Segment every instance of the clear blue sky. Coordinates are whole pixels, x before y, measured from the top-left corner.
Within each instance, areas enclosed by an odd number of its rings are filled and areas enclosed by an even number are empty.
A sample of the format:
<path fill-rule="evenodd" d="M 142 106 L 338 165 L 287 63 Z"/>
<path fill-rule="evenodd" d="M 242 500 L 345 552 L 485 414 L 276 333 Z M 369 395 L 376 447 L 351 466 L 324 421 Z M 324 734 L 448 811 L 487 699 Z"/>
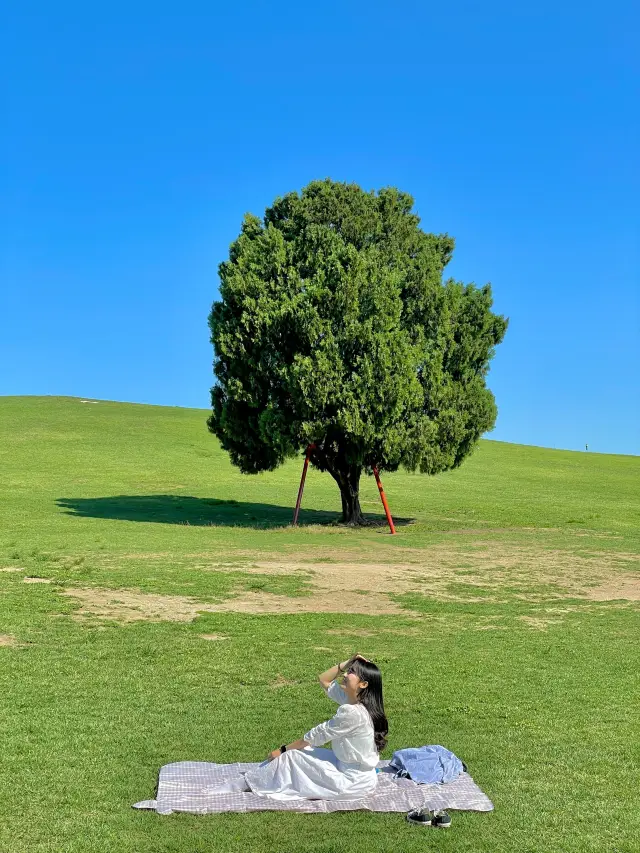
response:
<path fill-rule="evenodd" d="M 4 12 L 0 48 L 3 84 L 0 217 L 0 394 L 66 395 L 207 408 L 212 377 L 207 315 L 217 291 L 217 265 L 225 257 L 246 210 L 261 214 L 276 196 L 322 177 L 358 182 L 367 189 L 393 184 L 413 195 L 425 229 L 453 234 L 458 244 L 449 273 L 462 280 L 493 284 L 496 309 L 510 317 L 510 327 L 488 377 L 501 413 L 491 438 L 520 443 L 617 453 L 640 453 L 640 63 L 637 50 L 640 14 L 634 2 L 420 2 L 284 2 L 78 3 L 22 0 Z"/>

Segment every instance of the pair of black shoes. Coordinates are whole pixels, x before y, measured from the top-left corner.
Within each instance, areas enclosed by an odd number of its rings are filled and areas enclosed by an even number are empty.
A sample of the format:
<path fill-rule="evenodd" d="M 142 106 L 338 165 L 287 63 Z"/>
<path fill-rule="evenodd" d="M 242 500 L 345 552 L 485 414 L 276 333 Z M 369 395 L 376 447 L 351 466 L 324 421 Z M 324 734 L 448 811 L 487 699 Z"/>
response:
<path fill-rule="evenodd" d="M 431 826 L 439 828 L 449 828 L 452 822 L 449 814 L 445 811 L 431 811 L 424 809 L 417 809 L 409 812 L 406 818 L 408 822 L 416 825 L 427 826 Z"/>

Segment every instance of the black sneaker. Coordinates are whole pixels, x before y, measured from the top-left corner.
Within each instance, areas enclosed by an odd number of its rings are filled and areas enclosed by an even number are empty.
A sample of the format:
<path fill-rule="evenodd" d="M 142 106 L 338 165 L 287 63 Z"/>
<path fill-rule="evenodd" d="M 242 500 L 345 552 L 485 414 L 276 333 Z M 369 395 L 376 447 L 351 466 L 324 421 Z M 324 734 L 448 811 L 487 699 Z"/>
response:
<path fill-rule="evenodd" d="M 416 809 L 408 812 L 406 819 L 408 822 L 416 825 L 427 826 L 432 826 L 432 818 L 430 810 Z"/>
<path fill-rule="evenodd" d="M 450 815 L 445 811 L 438 811 L 433 814 L 431 822 L 432 826 L 440 828 L 450 828 L 452 821 Z"/>

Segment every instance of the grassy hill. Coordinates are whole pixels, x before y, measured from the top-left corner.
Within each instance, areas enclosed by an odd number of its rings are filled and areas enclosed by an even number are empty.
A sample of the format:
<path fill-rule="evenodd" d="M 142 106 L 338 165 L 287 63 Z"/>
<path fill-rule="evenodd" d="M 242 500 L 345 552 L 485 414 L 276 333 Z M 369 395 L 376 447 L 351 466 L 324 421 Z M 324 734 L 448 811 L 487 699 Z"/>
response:
<path fill-rule="evenodd" d="M 633 768 L 638 716 L 629 698 L 637 684 L 638 558 L 640 551 L 640 458 L 569 452 L 484 441 L 460 470 L 431 478 L 399 472 L 383 479 L 399 534 L 389 536 L 374 481 L 362 480 L 362 508 L 379 525 L 356 531 L 338 526 L 339 492 L 329 476 L 310 471 L 298 529 L 290 527 L 302 461 L 253 478 L 240 475 L 205 428 L 206 411 L 62 398 L 0 398 L 0 628 L 0 852 L 47 851 L 313 851 L 416 850 L 632 851 L 639 835 Z M 152 796 L 159 765 L 184 758 L 220 761 L 261 759 L 268 749 L 295 737 L 331 712 L 313 684 L 316 673 L 357 648 L 381 663 L 391 728 L 387 757 L 400 746 L 442 742 L 462 756 L 497 808 L 491 815 L 456 814 L 451 835 L 430 835 L 403 824 L 401 815 L 351 813 L 326 816 L 261 814 L 163 818 L 130 810 L 130 803 Z"/>

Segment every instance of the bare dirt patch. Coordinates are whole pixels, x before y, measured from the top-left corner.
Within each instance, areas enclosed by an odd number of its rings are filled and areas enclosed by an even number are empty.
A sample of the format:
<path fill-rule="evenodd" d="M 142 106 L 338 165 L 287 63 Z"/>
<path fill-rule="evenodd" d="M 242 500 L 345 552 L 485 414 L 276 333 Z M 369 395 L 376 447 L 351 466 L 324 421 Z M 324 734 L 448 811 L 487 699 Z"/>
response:
<path fill-rule="evenodd" d="M 378 630 L 374 631 L 366 629 L 328 629 L 325 633 L 329 635 L 338 636 L 350 636 L 371 637 L 376 636 L 382 633 L 394 635 L 407 636 L 414 636 L 420 633 L 420 629 L 409 627 L 396 629 L 382 628 Z"/>
<path fill-rule="evenodd" d="M 149 552 L 138 552 L 136 553 L 130 553 L 117 555 L 117 559 L 136 560 L 150 560 L 170 558 L 172 555 L 168 552 L 151 553 Z"/>
<path fill-rule="evenodd" d="M 47 578 L 35 577 L 26 577 L 23 579 L 23 583 L 30 584 L 42 583 L 45 584 L 51 584 L 52 580 Z"/>
<path fill-rule="evenodd" d="M 407 615 L 408 611 L 385 595 L 373 593 L 365 597 L 353 592 L 344 592 L 338 596 L 333 592 L 318 590 L 308 596 L 295 598 L 261 592 L 252 592 L 248 591 L 217 605 L 206 605 L 203 609 L 213 612 L 272 613 L 286 614 L 332 612 L 368 615 L 390 614 L 395 615 Z"/>
<path fill-rule="evenodd" d="M 91 615 L 122 621 L 152 620 L 191 621 L 201 612 L 229 612 L 261 614 L 331 613 L 373 615 L 419 615 L 395 602 L 394 595 L 412 593 L 442 601 L 495 604 L 518 600 L 540 603 L 569 598 L 597 601 L 618 599 L 639 600 L 638 580 L 628 575 L 629 563 L 639 559 L 635 554 L 600 552 L 576 553 L 572 551 L 485 540 L 470 541 L 463 539 L 457 546 L 442 544 L 423 549 L 382 546 L 376 549 L 377 562 L 356 561 L 362 552 L 355 551 L 316 549 L 312 559 L 305 561 L 248 552 L 236 552 L 216 561 L 211 554 L 194 554 L 180 558 L 192 572 L 214 571 L 238 574 L 289 575 L 306 580 L 308 595 L 290 596 L 238 588 L 233 596 L 217 603 L 202 603 L 191 597 L 158 595 L 129 590 L 75 589 L 64 593 L 80 600 L 84 606 L 75 614 L 81 618 Z M 124 558 L 165 559 L 169 554 L 124 554 Z M 429 616 L 431 622 L 441 617 Z"/>
<path fill-rule="evenodd" d="M 0 634 L 0 647 L 14 646 L 18 645 L 16 639 L 11 635 Z"/>
<path fill-rule="evenodd" d="M 8 567 L 0 567 L 0 572 L 7 573 L 8 573 L 22 572 L 26 570 L 23 568 L 10 566 Z"/>
<path fill-rule="evenodd" d="M 362 612 L 353 599 L 353 593 L 368 593 L 364 607 L 366 612 L 396 612 L 395 608 L 378 610 L 382 602 L 390 596 L 405 593 L 419 593 L 434 599 L 469 603 L 502 602 L 515 598 L 535 602 L 556 598 L 577 597 L 590 598 L 594 584 L 603 586 L 620 578 L 620 569 L 639 559 L 635 554 L 602 552 L 584 553 L 495 542 L 477 541 L 458 547 L 439 545 L 423 550 L 403 548 L 401 553 L 389 551 L 389 560 L 384 562 L 357 562 L 338 559 L 331 562 L 281 560 L 257 560 L 245 571 L 267 574 L 302 574 L 311 581 L 311 594 L 307 603 L 311 608 L 316 600 L 318 611 L 325 610 L 317 598 L 331 595 L 350 598 L 347 612 Z M 621 590 L 636 594 L 627 583 Z M 459 589 L 454 588 L 461 580 L 465 585 Z M 244 570 L 236 565 L 231 569 L 236 572 Z"/>
<path fill-rule="evenodd" d="M 202 634 L 198 636 L 202 639 L 209 641 L 218 641 L 230 639 L 227 635 L 213 634 Z"/>
<path fill-rule="evenodd" d="M 279 673 L 276 678 L 269 686 L 273 689 L 279 689 L 285 687 L 294 686 L 300 682 L 292 680 L 287 679 Z"/>
<path fill-rule="evenodd" d="M 553 624 L 558 624 L 562 622 L 562 620 L 544 618 L 525 616 L 517 617 L 529 627 L 535 630 L 546 631 L 549 626 Z"/>
<path fill-rule="evenodd" d="M 61 594 L 75 598 L 82 603 L 82 607 L 73 614 L 74 618 L 83 620 L 88 617 L 96 617 L 125 623 L 137 621 L 174 621 L 191 622 L 202 612 L 222 612 L 288 614 L 319 612 L 344 612 L 364 614 L 379 613 L 408 614 L 398 605 L 382 596 L 373 606 L 373 610 L 365 603 L 371 601 L 354 594 L 352 603 L 345 599 L 336 600 L 335 596 L 318 594 L 308 598 L 294 598 L 261 592 L 247 592 L 217 604 L 200 602 L 192 598 L 145 593 L 133 590 L 89 589 L 76 588 L 63 590 Z"/>
<path fill-rule="evenodd" d="M 188 597 L 151 594 L 132 590 L 92 589 L 75 588 L 61 591 L 60 594 L 77 599 L 82 603 L 82 607 L 73 614 L 74 618 L 81 619 L 88 617 L 97 617 L 126 623 L 137 621 L 178 621 L 189 622 L 196 618 L 198 612 L 208 607 Z"/>
<path fill-rule="evenodd" d="M 302 567 L 297 564 L 293 569 L 285 564 L 271 563 L 249 564 L 244 565 L 241 563 L 223 563 L 214 565 L 208 564 L 199 566 L 202 570 L 212 572 L 235 573 L 268 575 L 275 576 L 289 575 L 300 573 L 309 574 L 310 569 Z"/>
<path fill-rule="evenodd" d="M 586 532 L 573 531 L 573 536 L 577 537 L 593 539 L 603 539 L 608 540 L 623 539 L 622 535 L 592 531 Z"/>
<path fill-rule="evenodd" d="M 611 581 L 592 588 L 587 593 L 587 598 L 596 601 L 604 601 L 619 600 L 623 599 L 631 601 L 640 601 L 640 577 L 620 577 Z"/>

